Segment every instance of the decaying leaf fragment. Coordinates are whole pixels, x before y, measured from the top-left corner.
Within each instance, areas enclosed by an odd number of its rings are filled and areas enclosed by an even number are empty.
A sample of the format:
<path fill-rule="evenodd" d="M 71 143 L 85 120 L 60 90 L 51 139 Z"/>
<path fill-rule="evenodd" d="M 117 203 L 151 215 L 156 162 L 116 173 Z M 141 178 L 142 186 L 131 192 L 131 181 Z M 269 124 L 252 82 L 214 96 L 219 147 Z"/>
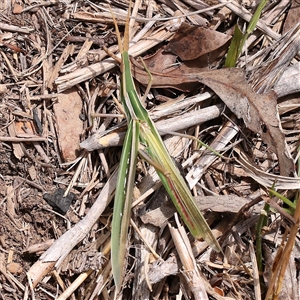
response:
<path fill-rule="evenodd" d="M 169 44 L 162 48 L 153 55 L 143 58 L 143 60 L 149 69 L 153 77 L 152 87 L 162 88 L 171 87 L 183 91 L 192 91 L 197 85 L 193 78 L 185 77 L 191 74 L 198 74 L 199 72 L 206 71 L 216 66 L 218 61 L 223 57 L 227 51 L 229 44 L 230 36 L 216 31 L 199 27 L 193 26 L 183 23 L 178 31 Z M 149 81 L 149 75 L 144 69 L 143 65 L 132 59 L 132 71 L 135 78 L 144 85 L 147 85 Z M 185 63 L 178 64 L 178 57 Z"/>
<path fill-rule="evenodd" d="M 281 175 L 286 176 L 290 176 L 294 171 L 294 164 L 288 151 L 283 132 L 281 126 L 279 116 L 277 109 L 277 97 L 275 92 L 270 92 L 262 94 L 255 93 L 250 87 L 245 78 L 245 75 L 243 70 L 236 68 L 231 69 L 223 69 L 201 73 L 197 78 L 203 83 L 212 89 L 238 118 L 242 118 L 246 126 L 254 132 L 258 133 L 262 136 L 262 140 L 270 147 L 272 151 L 276 153 L 279 161 Z"/>
<path fill-rule="evenodd" d="M 164 51 L 164 48 L 162 48 L 153 55 L 143 59 L 153 78 L 152 85 L 153 88 L 174 88 L 186 92 L 192 91 L 197 86 L 197 82 L 194 78 L 190 78 L 186 75 L 192 74 L 196 74 L 204 70 L 203 69 L 194 65 L 190 68 L 184 64 L 179 65 L 177 61 L 178 56 L 172 53 L 168 53 Z M 131 59 L 132 67 L 132 73 L 135 79 L 146 87 L 149 81 L 149 76 L 142 65 L 137 60 Z"/>
<path fill-rule="evenodd" d="M 171 52 L 179 56 L 183 61 L 192 60 L 198 58 L 203 55 L 208 54 L 212 57 L 216 56 L 216 54 L 225 53 L 224 49 L 221 49 L 222 46 L 226 46 L 226 50 L 228 46 L 227 42 L 231 39 L 231 36 L 225 34 L 220 32 L 208 29 L 201 27 L 192 26 L 186 23 L 183 23 L 173 38 L 170 42 L 165 49 L 166 52 Z M 218 53 L 212 53 L 217 50 Z"/>

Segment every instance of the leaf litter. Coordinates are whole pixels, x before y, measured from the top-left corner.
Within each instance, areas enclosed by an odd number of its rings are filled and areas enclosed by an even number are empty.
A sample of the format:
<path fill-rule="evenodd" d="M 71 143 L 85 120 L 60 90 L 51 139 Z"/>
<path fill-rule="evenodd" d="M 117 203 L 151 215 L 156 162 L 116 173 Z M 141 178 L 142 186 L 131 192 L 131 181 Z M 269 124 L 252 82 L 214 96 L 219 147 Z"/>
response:
<path fill-rule="evenodd" d="M 268 189 L 274 188 L 290 200 L 297 199 L 300 181 L 297 177 L 299 127 L 297 115 L 299 107 L 299 25 L 294 17 L 296 6 L 281 11 L 287 18 L 281 19 L 276 8 L 283 7 L 278 3 L 266 7 L 254 35 L 249 36 L 247 45 L 235 68 L 222 69 L 237 16 L 242 24 L 255 11 L 255 2 L 239 4 L 232 1 L 216 8 L 210 3 L 188 7 L 183 3 L 178 3 L 186 17 L 176 12 L 172 3 L 162 5 L 158 3 L 140 4 L 132 31 L 139 32 L 143 27 L 145 36 L 141 36 L 132 47 L 132 71 L 142 95 L 149 78 L 143 64 L 147 66 L 153 77 L 152 87 L 145 104 L 161 129 L 168 151 L 182 166 L 195 197 L 223 248 L 224 256 L 213 253 L 203 241 L 196 241 L 186 232 L 164 192 L 152 167 L 142 161 L 138 161 L 132 213 L 133 224 L 128 241 L 128 255 L 122 299 L 169 299 L 181 295 L 186 299 L 263 299 L 267 295 L 268 299 L 298 299 L 298 206 L 295 212 L 282 212 L 287 208 L 278 198 L 270 196 Z M 60 299 L 72 298 L 96 299 L 99 293 L 105 299 L 113 295 L 114 288 L 109 261 L 112 202 L 120 153 L 125 124 L 122 110 L 112 95 L 118 96 L 119 74 L 114 68 L 116 63 L 107 57 L 101 46 L 109 47 L 114 52 L 118 49 L 107 4 L 87 1 L 83 3 L 53 1 L 48 3 L 6 3 L 6 15 L 0 19 L 2 72 L 1 77 L 1 193 L 1 275 L 2 296 L 8 298 L 21 299 L 50 297 Z M 55 194 L 57 190 L 62 191 L 62 200 L 69 194 L 76 195 L 66 215 L 55 212 L 43 199 L 44 194 Z M 170 26 L 170 21 L 157 20 L 147 29 L 147 21 L 151 13 L 167 16 L 174 14 L 180 17 L 181 23 Z M 122 27 L 129 3 L 114 3 L 110 4 Z M 254 231 L 262 210 L 268 217 L 262 232 Z M 255 254 L 262 250 L 264 270 L 258 272 Z M 261 235 L 264 243 L 261 250 L 256 243 L 257 235 Z M 217 156 L 196 138 L 222 154 Z M 188 15 L 198 9 L 207 9 L 196 15 Z M 266 202 L 274 208 L 264 212 Z"/>

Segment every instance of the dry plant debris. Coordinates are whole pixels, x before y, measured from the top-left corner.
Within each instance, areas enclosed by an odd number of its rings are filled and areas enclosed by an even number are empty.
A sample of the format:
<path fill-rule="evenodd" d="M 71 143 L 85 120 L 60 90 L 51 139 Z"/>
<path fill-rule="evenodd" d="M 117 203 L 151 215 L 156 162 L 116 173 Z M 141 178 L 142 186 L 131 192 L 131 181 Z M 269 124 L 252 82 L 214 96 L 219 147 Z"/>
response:
<path fill-rule="evenodd" d="M 235 69 L 223 69 L 225 58 L 236 23 L 242 28 L 250 21 L 259 1 L 135 1 L 131 23 L 131 38 L 132 72 L 137 82 L 137 88 L 142 96 L 149 79 L 144 63 L 153 75 L 153 84 L 145 104 L 162 135 L 169 152 L 181 166 L 197 203 L 203 211 L 222 247 L 224 255 L 217 255 L 202 241 L 194 240 L 181 224 L 152 167 L 141 160 L 137 163 L 137 175 L 133 203 L 124 286 L 120 299 L 299 299 L 299 196 L 300 180 L 297 175 L 299 169 L 300 45 L 300 1 L 272 1 L 267 4 L 254 32 L 249 37 Z M 1 116 L 0 139 L 0 221 L 0 298 L 8 299 L 113 299 L 114 291 L 110 262 L 110 228 L 117 169 L 126 128 L 122 108 L 118 102 L 120 79 L 116 62 L 103 51 L 103 45 L 118 56 L 118 48 L 109 5 L 116 16 L 120 29 L 124 25 L 129 5 L 128 1 L 73 1 L 69 0 L 35 1 L 28 0 L 8 1 L 1 2 L 0 31 L 0 112 Z M 54 195 L 59 203 L 75 195 L 65 216 L 44 201 L 45 195 Z M 293 202 L 293 208 L 283 203 L 286 198 Z M 273 187 L 279 194 L 278 198 L 269 192 Z M 213 151 L 200 144 L 198 139 L 208 145 Z"/>

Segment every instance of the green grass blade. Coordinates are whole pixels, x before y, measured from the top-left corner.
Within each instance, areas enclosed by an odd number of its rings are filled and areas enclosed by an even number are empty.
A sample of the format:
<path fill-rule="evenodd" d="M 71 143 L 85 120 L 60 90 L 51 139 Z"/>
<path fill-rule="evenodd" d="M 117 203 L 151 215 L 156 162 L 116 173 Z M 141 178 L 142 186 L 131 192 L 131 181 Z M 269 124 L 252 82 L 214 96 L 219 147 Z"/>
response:
<path fill-rule="evenodd" d="M 139 134 L 139 123 L 132 119 L 128 125 L 128 129 L 126 134 L 122 151 L 118 176 L 116 189 L 114 206 L 112 223 L 111 244 L 111 252 L 112 270 L 116 287 L 116 294 L 120 291 L 123 280 L 123 272 L 126 252 L 128 229 L 130 220 L 130 216 L 133 193 L 136 168 L 138 146 L 139 142 L 138 138 Z"/>
<path fill-rule="evenodd" d="M 143 106 L 140 101 L 139 97 L 136 91 L 134 81 L 131 72 L 131 65 L 128 52 L 122 52 L 122 77 L 124 84 L 122 84 L 122 103 L 125 107 L 128 114 L 130 118 L 134 118 L 138 120 L 147 122 L 149 120 L 149 116 L 147 110 Z"/>
<path fill-rule="evenodd" d="M 296 209 L 296 203 L 292 202 L 292 201 L 285 197 L 284 196 L 273 189 L 272 189 L 268 191 L 270 192 L 269 193 L 274 196 L 278 197 L 280 199 L 286 204 L 294 210 Z"/>
<path fill-rule="evenodd" d="M 236 23 L 234 34 L 228 51 L 225 63 L 225 66 L 226 68 L 235 67 L 237 61 L 240 54 L 241 53 L 244 42 L 244 35 L 237 24 Z"/>
<path fill-rule="evenodd" d="M 231 42 L 225 63 L 225 67 L 235 67 L 240 54 L 241 54 L 242 50 L 243 47 L 249 35 L 253 32 L 260 17 L 263 9 L 266 4 L 269 0 L 262 0 L 258 6 L 248 25 L 245 34 L 244 32 L 243 34 L 238 25 L 236 25 L 233 38 Z"/>

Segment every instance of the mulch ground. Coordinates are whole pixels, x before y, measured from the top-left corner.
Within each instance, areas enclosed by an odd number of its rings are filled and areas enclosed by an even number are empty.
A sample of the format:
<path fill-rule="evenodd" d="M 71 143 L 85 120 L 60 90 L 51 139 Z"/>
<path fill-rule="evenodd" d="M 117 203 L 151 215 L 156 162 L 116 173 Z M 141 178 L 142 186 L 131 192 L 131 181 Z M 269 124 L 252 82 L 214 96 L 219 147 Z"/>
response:
<path fill-rule="evenodd" d="M 237 20 L 241 26 L 247 16 L 255 11 L 256 3 L 233 3 L 238 7 L 219 7 L 186 19 L 190 26 L 210 28 L 213 34 L 208 38 L 201 30 L 202 38 L 213 39 L 212 51 L 195 54 L 194 38 L 176 41 L 174 53 L 188 42 L 193 50 L 187 54 L 192 63 L 186 62 L 178 56 L 161 56 L 166 46 L 179 28 L 175 22 L 164 27 L 169 20 L 159 22 L 140 40 L 148 42 L 154 35 L 158 41 L 162 30 L 166 30 L 164 40 L 150 46 L 136 41 L 133 56 L 141 56 L 155 76 L 146 105 L 158 127 L 167 132 L 179 131 L 182 135 L 164 137 L 167 147 L 178 163 L 183 166 L 197 202 L 220 241 L 225 256 L 217 254 L 202 241 L 196 241 L 189 233 L 186 252 L 193 268 L 187 270 L 176 241 L 167 224 L 177 227 L 173 206 L 148 163 L 138 160 L 132 215 L 133 222 L 128 235 L 128 257 L 121 298 L 129 299 L 264 299 L 267 292 L 277 299 L 299 299 L 299 245 L 297 208 L 284 204 L 280 195 L 269 195 L 273 182 L 285 197 L 297 203 L 300 182 L 295 177 L 299 135 L 299 49 L 299 4 L 294 0 L 291 5 L 278 2 L 267 5 L 262 19 L 266 28 L 259 25 L 237 64 L 247 80 L 232 84 L 235 91 L 246 86 L 261 94 L 272 89 L 277 93 L 276 99 L 269 95 L 264 99 L 278 102 L 279 118 L 273 113 L 268 117 L 258 104 L 259 126 L 242 114 L 241 104 L 235 105 L 209 78 L 211 70 L 223 67 L 231 36 Z M 113 299 L 115 289 L 110 264 L 110 230 L 116 169 L 120 160 L 122 140 L 126 127 L 122 109 L 115 99 L 119 96 L 120 77 L 116 62 L 103 50 L 103 45 L 117 54 L 117 38 L 107 3 L 84 1 L 60 1 L 38 2 L 24 0 L 1 3 L 0 20 L 0 225 L 0 299 Z M 176 7 L 172 1 L 148 1 L 140 5 L 138 17 L 142 19 L 160 13 L 160 17 L 173 15 Z M 128 6 L 127 2 L 112 2 L 122 35 Z M 187 4 L 175 1 L 185 14 L 204 8 L 209 8 L 219 3 Z M 146 72 L 139 70 L 138 63 L 133 68 L 142 94 L 148 79 Z M 190 135 L 198 138 L 224 156 L 212 158 L 211 151 L 191 140 Z M 183 126 L 178 123 L 185 115 L 200 110 L 203 118 L 199 122 L 191 115 Z M 170 60 L 176 66 L 170 76 L 159 72 Z M 183 80 L 190 72 L 203 72 L 205 79 Z M 287 81 L 279 82 L 280 76 L 292 66 L 296 66 L 292 74 Z M 137 18 L 135 31 L 139 32 L 147 22 Z M 196 38 L 200 33 L 189 27 L 182 36 L 193 33 Z M 262 208 L 267 209 L 267 219 L 260 217 Z M 262 270 L 256 266 L 258 257 L 262 258 Z M 245 97 L 256 98 L 248 90 Z M 276 298 L 276 289 L 281 290 L 280 297 Z M 289 52 L 279 52 L 286 45 Z M 226 84 L 231 87 L 231 80 L 228 76 Z M 279 272 L 286 267 L 288 275 Z M 250 111 L 257 105 L 251 102 Z M 277 128 L 269 135 L 272 126 Z"/>

